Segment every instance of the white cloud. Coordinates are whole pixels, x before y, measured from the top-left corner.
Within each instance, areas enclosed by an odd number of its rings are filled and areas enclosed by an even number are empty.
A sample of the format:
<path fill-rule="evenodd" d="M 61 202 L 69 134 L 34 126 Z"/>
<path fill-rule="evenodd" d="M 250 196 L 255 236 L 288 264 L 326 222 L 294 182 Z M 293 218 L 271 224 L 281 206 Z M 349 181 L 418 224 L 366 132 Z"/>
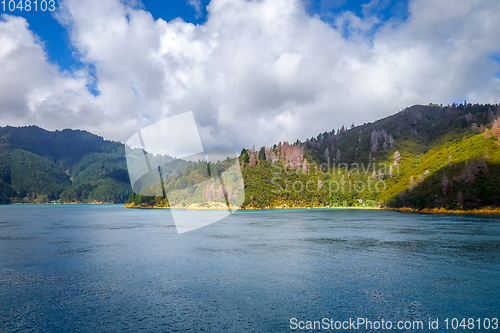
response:
<path fill-rule="evenodd" d="M 410 1 L 408 21 L 387 20 L 374 36 L 368 36 L 374 24 L 380 23 L 377 17 L 366 14 L 361 18 L 350 12 L 343 12 L 335 18 L 333 27 L 307 14 L 300 0 L 247 1 L 241 0 L 212 0 L 207 8 L 208 18 L 203 25 L 194 25 L 178 19 L 168 22 L 156 20 L 146 11 L 132 8 L 116 0 L 93 0 L 86 2 L 68 0 L 61 3 L 62 10 L 59 19 L 68 26 L 70 36 L 84 63 L 95 65 L 99 97 L 92 96 L 84 86 L 91 80 L 86 72 L 62 73 L 48 63 L 42 46 L 28 29 L 25 20 L 6 16 L 0 24 L 0 107 L 0 120 L 5 124 L 35 123 L 49 128 L 82 127 L 107 137 L 124 141 L 134 132 L 166 117 L 192 110 L 200 126 L 200 134 L 206 147 L 235 148 L 266 145 L 285 140 L 303 139 L 353 122 L 357 124 L 378 119 L 415 103 L 448 103 L 465 98 L 471 102 L 499 102 L 500 80 L 494 77 L 500 67 L 491 57 L 500 53 L 500 22 L 497 18 L 500 1 Z M 383 4 L 373 0 L 372 6 Z"/>
<path fill-rule="evenodd" d="M 188 4 L 194 9 L 196 14 L 195 16 L 196 18 L 200 18 L 202 16 L 201 1 L 202 0 L 188 0 Z"/>
<path fill-rule="evenodd" d="M 74 124 L 91 124 L 92 116 L 98 114 L 98 109 L 86 87 L 88 76 L 84 69 L 70 73 L 60 73 L 57 67 L 48 62 L 44 48 L 38 37 L 29 31 L 27 21 L 23 18 L 10 16 L 3 14 L 0 21 L 0 121 L 5 125 L 39 124 L 43 126 L 52 127 L 64 126 L 66 120 Z"/>

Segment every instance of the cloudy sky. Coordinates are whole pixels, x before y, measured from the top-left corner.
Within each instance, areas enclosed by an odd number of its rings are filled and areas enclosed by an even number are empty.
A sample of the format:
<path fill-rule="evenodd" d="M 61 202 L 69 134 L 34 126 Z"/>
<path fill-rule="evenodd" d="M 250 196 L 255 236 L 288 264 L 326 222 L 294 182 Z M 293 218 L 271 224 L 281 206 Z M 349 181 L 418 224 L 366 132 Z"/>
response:
<path fill-rule="evenodd" d="M 361 1 L 333 0 L 183 0 L 174 1 L 106 0 L 59 0 L 54 12 L 23 12 L 0 8 L 0 126 L 17 126 L 34 124 L 49 129 L 77 128 L 87 130 L 107 138 L 124 142 L 135 132 L 167 117 L 191 111 L 195 116 L 205 148 L 231 148 L 238 151 L 243 147 L 270 145 L 279 141 L 303 139 L 343 126 L 373 121 L 414 104 L 461 102 L 465 99 L 473 103 L 499 103 L 500 97 L 500 0 L 433 0 L 397 1 L 383 0 Z"/>

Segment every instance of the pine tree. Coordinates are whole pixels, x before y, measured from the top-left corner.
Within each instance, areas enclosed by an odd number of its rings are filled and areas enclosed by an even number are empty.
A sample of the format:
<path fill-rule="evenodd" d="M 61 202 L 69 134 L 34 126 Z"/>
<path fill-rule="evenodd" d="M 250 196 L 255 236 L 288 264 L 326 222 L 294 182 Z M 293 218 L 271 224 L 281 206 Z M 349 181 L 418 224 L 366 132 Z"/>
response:
<path fill-rule="evenodd" d="M 398 193 L 398 198 L 401 200 L 403 200 L 405 196 L 405 194 L 406 194 L 404 190 Z"/>
<path fill-rule="evenodd" d="M 255 155 L 252 153 L 249 159 L 249 163 L 250 167 L 254 167 L 256 166 L 256 162 Z"/>
<path fill-rule="evenodd" d="M 249 163 L 249 158 L 248 151 L 244 148 L 243 148 L 240 155 L 243 159 L 243 163 Z"/>
<path fill-rule="evenodd" d="M 474 183 L 475 181 L 475 176 L 477 172 L 477 169 L 475 164 L 473 160 L 472 159 L 467 167 L 466 166 L 465 173 L 465 183 Z"/>
<path fill-rule="evenodd" d="M 336 161 L 339 162 L 341 158 L 341 153 L 340 149 L 338 149 L 336 155 Z"/>
<path fill-rule="evenodd" d="M 453 193 L 452 188 L 452 182 L 448 180 L 447 176 L 444 174 L 442 179 L 442 183 L 443 187 L 442 190 L 444 195 L 450 195 Z"/>
<path fill-rule="evenodd" d="M 262 147 L 259 152 L 259 160 L 266 160 L 266 156 L 265 147 Z"/>
<path fill-rule="evenodd" d="M 478 165 L 477 165 L 480 171 L 481 170 L 486 176 L 488 173 L 488 169 L 487 165 L 484 160 L 482 154 L 481 154 L 478 161 Z"/>
<path fill-rule="evenodd" d="M 376 181 L 377 179 L 377 175 L 376 171 L 373 171 L 371 178 L 374 180 L 372 181 Z"/>
<path fill-rule="evenodd" d="M 371 143 L 370 141 L 371 147 L 371 151 L 375 153 L 378 149 L 379 143 L 379 139 L 385 135 L 386 135 L 385 131 L 383 130 L 381 131 L 373 130 L 371 134 Z"/>
<path fill-rule="evenodd" d="M 393 156 L 394 157 L 394 161 L 398 163 L 400 162 L 401 158 L 401 156 L 399 152 L 397 151 L 396 151 Z"/>
<path fill-rule="evenodd" d="M 389 134 L 388 140 L 390 147 L 390 149 L 394 149 L 394 140 L 391 134 Z"/>
<path fill-rule="evenodd" d="M 393 167 L 391 164 L 389 170 L 389 175 L 391 178 L 395 176 L 393 169 Z"/>
<path fill-rule="evenodd" d="M 493 137 L 498 138 L 500 139 L 500 117 L 498 117 L 495 121 L 492 127 L 492 133 Z"/>
<path fill-rule="evenodd" d="M 205 178 L 209 177 L 209 167 L 207 162 L 206 162 L 203 161 L 198 163 L 198 172 Z"/>
<path fill-rule="evenodd" d="M 485 128 L 484 131 L 484 139 L 486 140 L 490 139 L 490 134 L 488 128 Z"/>
<path fill-rule="evenodd" d="M 500 131 L 499 127 L 498 127 L 494 125 L 492 128 L 492 134 L 495 138 L 499 137 Z"/>
<path fill-rule="evenodd" d="M 417 183 L 415 181 L 413 176 L 411 176 L 410 179 L 410 184 L 409 191 L 413 190 L 417 185 Z"/>

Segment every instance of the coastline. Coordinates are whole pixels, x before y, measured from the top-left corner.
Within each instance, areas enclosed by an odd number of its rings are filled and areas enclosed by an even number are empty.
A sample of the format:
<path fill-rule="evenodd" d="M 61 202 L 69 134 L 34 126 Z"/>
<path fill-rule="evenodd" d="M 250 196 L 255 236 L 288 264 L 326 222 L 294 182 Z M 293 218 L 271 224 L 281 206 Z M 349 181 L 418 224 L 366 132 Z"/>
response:
<path fill-rule="evenodd" d="M 285 210 L 302 209 L 316 209 L 329 210 L 342 209 L 365 210 L 385 210 L 396 211 L 404 213 L 431 214 L 477 215 L 500 215 L 500 208 L 486 207 L 481 209 L 467 210 L 448 210 L 444 208 L 423 209 L 421 210 L 405 207 L 401 208 L 391 208 L 375 206 L 344 206 L 328 207 L 294 206 L 278 206 L 276 207 L 265 207 L 261 208 L 249 207 L 235 208 L 238 210 L 264 210 L 281 209 Z M 193 204 L 187 207 L 174 207 L 152 206 L 146 204 L 138 205 L 134 203 L 128 203 L 123 206 L 124 208 L 141 209 L 172 209 L 195 210 L 226 210 L 228 207 L 220 203 L 214 203 L 208 207 L 203 207 L 198 204 Z"/>
<path fill-rule="evenodd" d="M 466 210 L 450 210 L 443 208 L 435 208 L 431 209 L 427 208 L 421 210 L 405 207 L 401 208 L 382 208 L 386 210 L 398 211 L 404 213 L 432 214 L 444 214 L 467 215 L 500 215 L 500 208 L 489 207 L 485 207 L 480 209 Z"/>
<path fill-rule="evenodd" d="M 124 204 L 119 202 L 118 203 L 112 202 L 99 202 L 95 201 L 93 202 L 47 202 L 43 203 L 29 202 L 13 202 L 15 203 L 1 204 L 4 205 L 54 205 L 103 205 L 120 204 Z"/>
<path fill-rule="evenodd" d="M 334 209 L 361 209 L 378 210 L 382 208 L 375 206 L 349 206 L 323 207 L 301 206 L 277 206 L 275 207 L 265 207 L 261 208 L 249 207 L 242 207 L 238 208 L 234 207 L 229 207 L 230 210 L 263 210 L 282 209 L 286 210 L 299 209 L 321 209 L 325 210 Z M 127 203 L 122 207 L 126 208 L 147 209 L 173 209 L 196 210 L 226 210 L 229 208 L 225 205 L 220 203 L 211 203 L 208 207 L 197 204 L 193 204 L 186 207 L 177 207 L 153 206 L 145 204 L 136 205 L 135 203 Z"/>
<path fill-rule="evenodd" d="M 330 210 L 341 209 L 364 210 L 384 210 L 395 211 L 403 213 L 417 214 L 468 215 L 500 215 L 500 207 L 485 207 L 480 209 L 466 210 L 451 210 L 443 208 L 426 208 L 421 210 L 407 207 L 397 208 L 391 208 L 375 206 L 342 206 L 328 207 L 294 206 L 278 206 L 276 207 L 265 207 L 261 208 L 249 207 L 240 207 L 242 208 L 229 207 L 229 210 L 275 210 L 280 209 L 284 210 L 305 209 L 315 209 Z M 137 205 L 134 203 L 125 203 L 122 208 L 137 209 L 174 209 L 200 211 L 217 210 L 228 210 L 227 206 L 220 203 L 214 203 L 208 207 L 203 207 L 198 204 L 193 204 L 187 207 L 152 206 L 145 204 Z M 12 205 L 105 205 L 120 204 L 122 203 L 102 202 L 97 202 L 96 201 L 87 203 L 79 202 L 47 203 L 15 203 L 5 204 L 5 206 Z"/>

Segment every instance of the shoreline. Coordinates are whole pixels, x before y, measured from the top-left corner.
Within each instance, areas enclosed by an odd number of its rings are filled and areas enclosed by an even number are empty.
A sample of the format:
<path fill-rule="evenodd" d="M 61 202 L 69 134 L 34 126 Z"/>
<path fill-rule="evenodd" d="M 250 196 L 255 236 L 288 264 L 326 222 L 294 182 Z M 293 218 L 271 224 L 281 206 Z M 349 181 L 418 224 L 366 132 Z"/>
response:
<path fill-rule="evenodd" d="M 11 205 L 107 205 L 122 204 L 124 203 L 104 202 L 86 202 L 88 203 L 82 202 L 66 202 L 60 203 L 62 202 L 52 203 L 25 203 L 21 203 L 17 202 L 19 203 L 15 203 L 1 204 L 6 206 Z"/>
<path fill-rule="evenodd" d="M 343 206 L 335 207 L 309 207 L 272 207 L 256 208 L 250 207 L 246 208 L 238 208 L 235 210 L 279 210 L 308 209 L 321 209 L 325 210 L 334 209 L 351 209 L 374 210 L 378 210 L 383 209 L 377 206 L 351 206 L 341 207 Z M 224 210 L 228 209 L 226 206 L 222 207 L 222 205 L 215 205 L 212 207 L 188 206 L 189 207 L 164 207 L 145 205 L 137 205 L 128 203 L 130 204 L 124 204 L 123 208 L 142 209 L 173 209 L 194 210 L 192 211 L 201 210 L 205 211 L 212 210 Z M 228 208 L 231 209 L 231 207 Z"/>
<path fill-rule="evenodd" d="M 463 215 L 500 215 L 500 207 L 485 207 L 480 209 L 466 210 L 450 210 L 443 208 L 426 208 L 421 210 L 407 207 L 397 208 L 391 208 L 375 206 L 355 206 L 319 207 L 287 207 L 280 206 L 276 207 L 253 208 L 255 207 L 235 208 L 242 211 L 249 210 L 281 210 L 312 209 L 329 210 L 342 209 L 365 210 L 387 210 L 410 214 L 420 214 Z M 228 209 L 225 205 L 212 205 L 212 207 L 202 207 L 198 205 L 193 205 L 186 207 L 170 207 L 152 206 L 144 204 L 140 205 L 136 205 L 132 203 L 126 203 L 121 207 L 125 208 L 136 209 L 174 209 L 196 211 L 223 210 Z M 4 204 L 5 206 L 14 205 L 110 205 L 121 204 L 123 203 L 100 202 L 91 202 L 87 203 L 77 202 L 66 202 L 62 203 L 16 203 Z"/>
<path fill-rule="evenodd" d="M 376 206 L 348 206 L 344 207 L 340 206 L 338 207 L 274 207 L 256 208 L 250 207 L 236 209 L 242 211 L 249 210 L 292 210 L 301 209 L 305 210 L 310 209 L 330 210 L 341 209 L 366 210 L 383 210 L 396 211 L 404 213 L 431 214 L 476 215 L 500 215 L 500 208 L 493 208 L 485 207 L 487 208 L 468 210 L 448 210 L 444 208 L 438 208 L 428 209 L 428 208 L 421 210 L 405 207 L 401 208 L 388 208 Z M 227 208 L 218 206 L 210 208 L 197 206 L 196 208 L 182 207 L 161 207 L 144 205 L 142 206 L 139 205 L 125 204 L 123 208 L 142 209 L 174 209 L 206 211 L 211 210 L 226 210 Z"/>
<path fill-rule="evenodd" d="M 452 215 L 450 214 L 457 215 L 500 215 L 500 208 L 487 207 L 479 209 L 467 210 L 450 210 L 443 208 L 431 208 L 433 209 L 426 208 L 421 210 L 405 207 L 401 208 L 382 208 L 386 210 L 396 211 L 404 213 L 427 214 L 447 214 Z"/>

